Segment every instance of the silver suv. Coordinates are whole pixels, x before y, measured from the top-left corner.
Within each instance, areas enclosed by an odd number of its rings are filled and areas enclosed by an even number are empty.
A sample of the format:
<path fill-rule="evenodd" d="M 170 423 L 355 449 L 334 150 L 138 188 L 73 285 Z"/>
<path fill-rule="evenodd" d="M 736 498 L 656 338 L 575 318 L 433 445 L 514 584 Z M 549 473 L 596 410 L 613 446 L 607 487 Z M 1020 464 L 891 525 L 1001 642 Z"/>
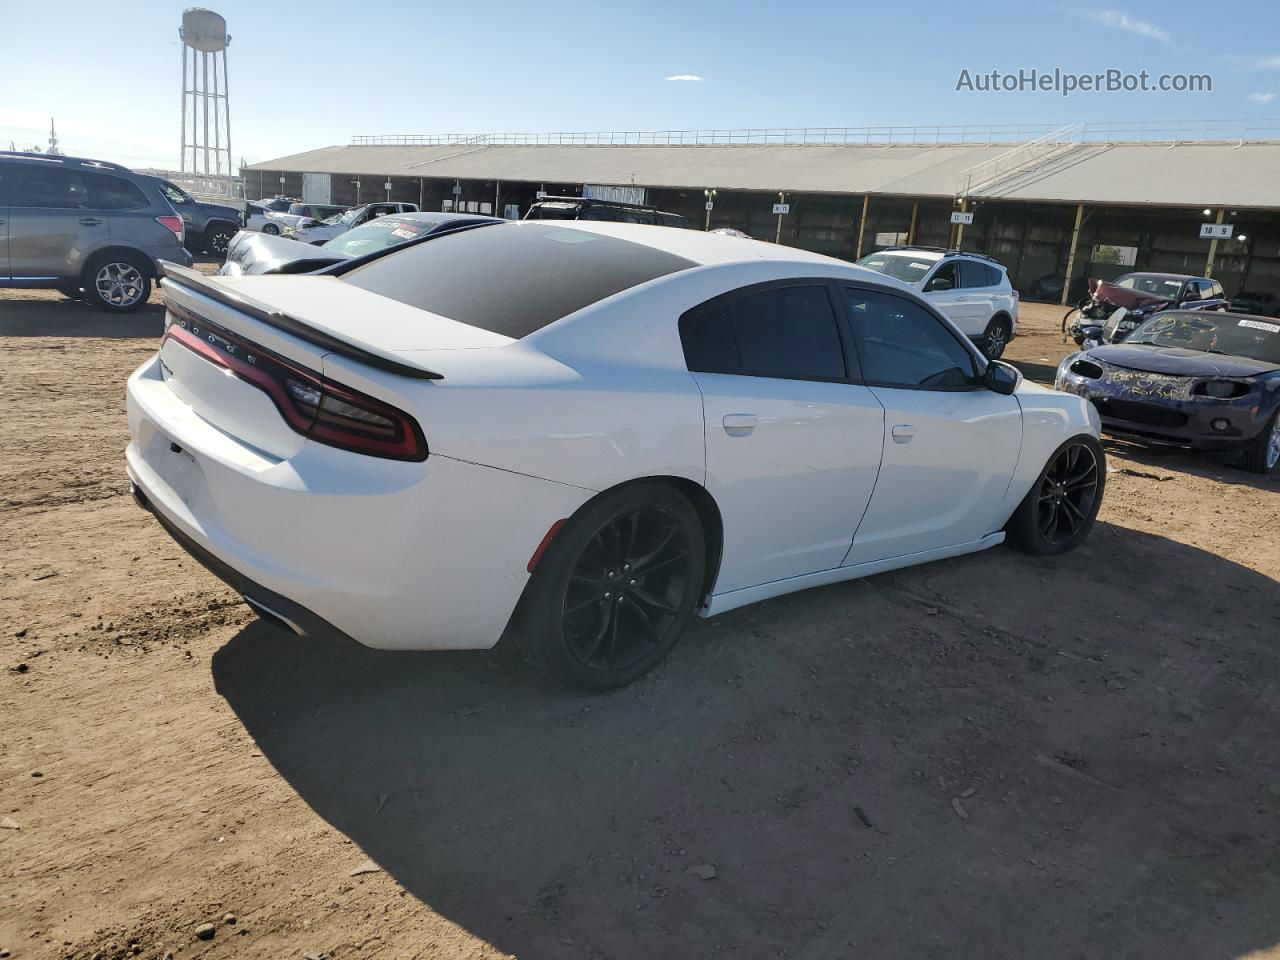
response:
<path fill-rule="evenodd" d="M 999 359 L 1011 339 L 1016 335 L 1019 295 L 1012 287 L 1003 264 L 986 255 L 934 247 L 906 246 L 886 248 L 857 260 L 857 264 L 911 284 L 978 346 L 989 359 Z"/>
<path fill-rule="evenodd" d="M 138 309 L 150 296 L 152 280 L 158 275 L 157 261 L 164 260 L 190 267 L 193 258 L 183 246 L 184 223 L 160 191 L 156 181 L 112 163 L 69 157 L 0 152 L 0 288 L 51 288 L 111 312 L 127 312 Z"/>

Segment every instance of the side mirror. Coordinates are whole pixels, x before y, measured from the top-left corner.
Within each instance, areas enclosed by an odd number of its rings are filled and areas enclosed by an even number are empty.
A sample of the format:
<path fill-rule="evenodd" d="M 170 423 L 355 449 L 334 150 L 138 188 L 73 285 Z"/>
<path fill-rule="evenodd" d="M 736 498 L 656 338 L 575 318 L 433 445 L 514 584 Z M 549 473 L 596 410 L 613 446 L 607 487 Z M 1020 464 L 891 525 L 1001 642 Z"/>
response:
<path fill-rule="evenodd" d="M 953 284 L 950 280 L 943 278 L 934 278 L 928 285 L 926 292 L 941 291 L 945 291 L 953 289 Z"/>
<path fill-rule="evenodd" d="M 1015 391 L 1021 376 L 1014 367 L 999 361 L 989 361 L 982 378 L 982 385 L 991 391 L 1004 395 L 1012 395 Z"/>

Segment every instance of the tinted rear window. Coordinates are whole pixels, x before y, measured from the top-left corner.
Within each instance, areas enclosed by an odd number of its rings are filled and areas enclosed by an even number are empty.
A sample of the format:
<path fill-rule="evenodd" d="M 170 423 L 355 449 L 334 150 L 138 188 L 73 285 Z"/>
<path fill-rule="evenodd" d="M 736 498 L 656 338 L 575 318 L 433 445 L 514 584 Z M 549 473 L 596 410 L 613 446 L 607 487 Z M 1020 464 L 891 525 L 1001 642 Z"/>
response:
<path fill-rule="evenodd" d="M 344 274 L 343 279 L 363 289 L 454 320 L 518 339 L 582 308 L 634 286 L 695 265 L 692 261 L 640 244 L 562 227 L 527 221 L 446 235 L 387 255 Z"/>

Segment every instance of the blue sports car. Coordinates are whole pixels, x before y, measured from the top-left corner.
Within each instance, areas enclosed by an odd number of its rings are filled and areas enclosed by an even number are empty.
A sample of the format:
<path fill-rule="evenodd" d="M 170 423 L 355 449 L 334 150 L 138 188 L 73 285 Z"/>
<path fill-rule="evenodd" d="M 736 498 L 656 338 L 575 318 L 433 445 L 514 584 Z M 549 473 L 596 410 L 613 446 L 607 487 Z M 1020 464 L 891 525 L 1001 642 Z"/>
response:
<path fill-rule="evenodd" d="M 1227 313 L 1173 310 L 1150 317 L 1121 343 L 1099 346 L 1066 356 L 1058 369 L 1055 387 L 1090 399 L 1099 411 L 1104 432 L 1129 439 L 1193 449 L 1242 451 L 1247 469 L 1272 475 L 1280 469 L 1280 322 L 1275 318 Z"/>

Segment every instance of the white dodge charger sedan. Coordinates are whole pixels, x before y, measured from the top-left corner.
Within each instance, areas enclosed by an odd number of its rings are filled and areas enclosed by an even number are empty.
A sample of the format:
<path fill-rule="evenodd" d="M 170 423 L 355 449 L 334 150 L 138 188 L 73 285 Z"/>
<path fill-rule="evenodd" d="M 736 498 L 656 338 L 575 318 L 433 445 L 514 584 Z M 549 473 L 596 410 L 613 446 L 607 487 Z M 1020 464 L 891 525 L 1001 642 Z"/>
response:
<path fill-rule="evenodd" d="M 129 378 L 127 467 L 136 497 L 184 547 L 239 591 L 257 612 L 303 635 L 338 634 L 385 649 L 487 648 L 508 631 L 528 657 L 560 681 L 595 690 L 629 683 L 662 661 L 693 614 L 709 616 L 792 591 L 981 550 L 1006 539 L 1039 555 L 1071 549 L 1089 533 L 1101 501 L 1105 475 L 1097 415 L 1087 400 L 1026 383 L 1012 366 L 987 362 L 964 335 L 908 286 L 870 270 L 787 247 L 672 228 L 593 222 L 521 221 L 423 239 L 335 267 L 330 275 L 211 278 L 170 265 L 163 286 L 168 316 L 160 350 Z"/>

